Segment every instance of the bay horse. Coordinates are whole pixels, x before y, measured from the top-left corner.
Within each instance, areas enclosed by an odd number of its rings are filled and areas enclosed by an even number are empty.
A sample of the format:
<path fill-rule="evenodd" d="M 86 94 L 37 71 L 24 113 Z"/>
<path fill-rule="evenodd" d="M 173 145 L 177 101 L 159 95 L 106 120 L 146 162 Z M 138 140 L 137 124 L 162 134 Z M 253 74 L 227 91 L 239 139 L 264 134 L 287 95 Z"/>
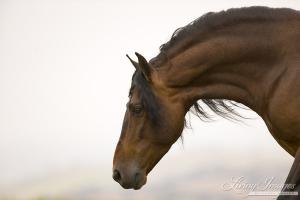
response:
<path fill-rule="evenodd" d="M 298 184 L 300 179 L 300 150 L 298 150 L 300 143 L 300 17 L 300 11 L 284 8 L 249 7 L 231 9 L 215 13 L 209 13 L 204 15 L 185 26 L 176 30 L 169 41 L 161 46 L 159 54 L 148 62 L 141 54 L 137 53 L 138 63 L 127 55 L 135 68 L 129 93 L 129 100 L 124 118 L 121 134 L 115 152 L 113 163 L 113 178 L 124 188 L 140 189 L 146 182 L 147 175 L 177 140 L 181 135 L 184 128 L 186 113 L 192 109 L 202 118 L 207 118 L 208 114 L 202 105 L 205 105 L 218 115 L 228 118 L 234 118 L 239 115 L 234 109 L 237 103 L 241 103 L 256 112 L 264 121 L 270 132 L 277 142 L 292 156 L 296 158 L 286 182 Z"/>

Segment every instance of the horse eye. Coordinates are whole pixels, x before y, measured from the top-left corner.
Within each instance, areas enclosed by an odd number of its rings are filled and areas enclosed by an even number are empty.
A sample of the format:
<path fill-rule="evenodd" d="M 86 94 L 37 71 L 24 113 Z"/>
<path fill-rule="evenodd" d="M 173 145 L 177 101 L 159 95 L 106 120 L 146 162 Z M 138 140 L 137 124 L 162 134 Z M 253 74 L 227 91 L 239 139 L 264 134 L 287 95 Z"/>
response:
<path fill-rule="evenodd" d="M 140 104 L 136 104 L 138 105 L 134 105 L 132 108 L 132 112 L 136 114 L 140 114 L 143 110 L 143 106 Z"/>

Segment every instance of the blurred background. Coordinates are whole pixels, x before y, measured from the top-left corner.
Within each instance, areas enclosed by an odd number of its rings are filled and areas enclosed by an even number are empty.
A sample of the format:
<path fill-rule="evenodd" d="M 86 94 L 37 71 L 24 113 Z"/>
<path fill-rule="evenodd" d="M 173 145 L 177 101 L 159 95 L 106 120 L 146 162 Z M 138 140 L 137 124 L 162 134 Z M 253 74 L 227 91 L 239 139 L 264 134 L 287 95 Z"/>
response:
<path fill-rule="evenodd" d="M 82 0 L 26 0 L 0 0 L 0 199 L 29 199 L 80 199 L 84 200 L 103 199 L 107 200 L 130 199 L 156 200 L 165 199 L 267 199 L 267 197 L 248 197 L 242 192 L 232 191 L 224 191 L 223 186 L 238 177 L 244 177 L 247 183 L 257 183 L 273 176 L 276 183 L 283 183 L 294 159 L 278 145 L 266 128 L 262 120 L 254 112 L 241 110 L 242 115 L 253 118 L 237 124 L 217 117 L 215 122 L 203 122 L 190 115 L 192 129 L 184 130 L 184 142 L 178 141 L 148 176 L 148 183 L 139 191 L 123 190 L 111 177 L 113 154 L 120 132 L 132 74 L 134 69 L 125 56 L 128 52 L 133 58 L 135 50 L 150 59 L 158 53 L 158 47 L 169 40 L 174 30 L 185 25 L 208 11 L 219 11 L 233 7 L 259 5 L 300 9 L 300 2 L 296 0 L 253 0 L 249 1 L 235 0 L 222 1 L 210 0 L 163 1 L 155 0 L 150 1 Z"/>

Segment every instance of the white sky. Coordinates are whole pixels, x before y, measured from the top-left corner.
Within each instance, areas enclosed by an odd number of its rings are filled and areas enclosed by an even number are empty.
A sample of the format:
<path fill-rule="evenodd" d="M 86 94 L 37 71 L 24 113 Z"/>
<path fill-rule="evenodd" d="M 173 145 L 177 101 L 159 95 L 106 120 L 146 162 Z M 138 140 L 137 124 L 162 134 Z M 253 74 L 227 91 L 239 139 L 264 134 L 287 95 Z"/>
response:
<path fill-rule="evenodd" d="M 227 1 L 200 0 L 194 1 L 97 1 L 86 0 L 68 1 L 16 1 L 0 0 L 0 184 L 7 184 L 46 172 L 78 165 L 91 165 L 102 162 L 109 177 L 114 148 L 119 136 L 133 68 L 125 56 L 126 52 L 133 57 L 135 50 L 149 59 L 158 54 L 158 47 L 169 39 L 175 29 L 185 25 L 206 12 L 251 5 L 262 5 L 300 9 L 300 0 L 250 1 L 233 0 Z M 222 148 L 234 151 L 254 151 L 269 150 L 283 156 L 289 157 L 274 141 L 266 129 L 262 121 L 258 119 L 246 122 L 250 125 L 236 124 L 222 120 L 215 123 L 204 123 L 198 120 L 193 121 L 194 133 L 185 135 L 185 150 L 180 145 L 175 145 L 170 153 L 174 155 L 182 151 L 196 150 L 200 145 L 205 145 L 213 149 Z"/>

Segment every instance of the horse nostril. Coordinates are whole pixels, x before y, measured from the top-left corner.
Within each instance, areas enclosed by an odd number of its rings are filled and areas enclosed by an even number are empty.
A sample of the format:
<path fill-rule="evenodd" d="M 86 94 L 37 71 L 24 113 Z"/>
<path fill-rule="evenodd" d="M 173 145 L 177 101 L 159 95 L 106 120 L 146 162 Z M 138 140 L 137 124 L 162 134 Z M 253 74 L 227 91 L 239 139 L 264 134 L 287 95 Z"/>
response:
<path fill-rule="evenodd" d="M 119 171 L 115 169 L 113 172 L 113 179 L 118 182 L 121 180 L 121 175 Z"/>

